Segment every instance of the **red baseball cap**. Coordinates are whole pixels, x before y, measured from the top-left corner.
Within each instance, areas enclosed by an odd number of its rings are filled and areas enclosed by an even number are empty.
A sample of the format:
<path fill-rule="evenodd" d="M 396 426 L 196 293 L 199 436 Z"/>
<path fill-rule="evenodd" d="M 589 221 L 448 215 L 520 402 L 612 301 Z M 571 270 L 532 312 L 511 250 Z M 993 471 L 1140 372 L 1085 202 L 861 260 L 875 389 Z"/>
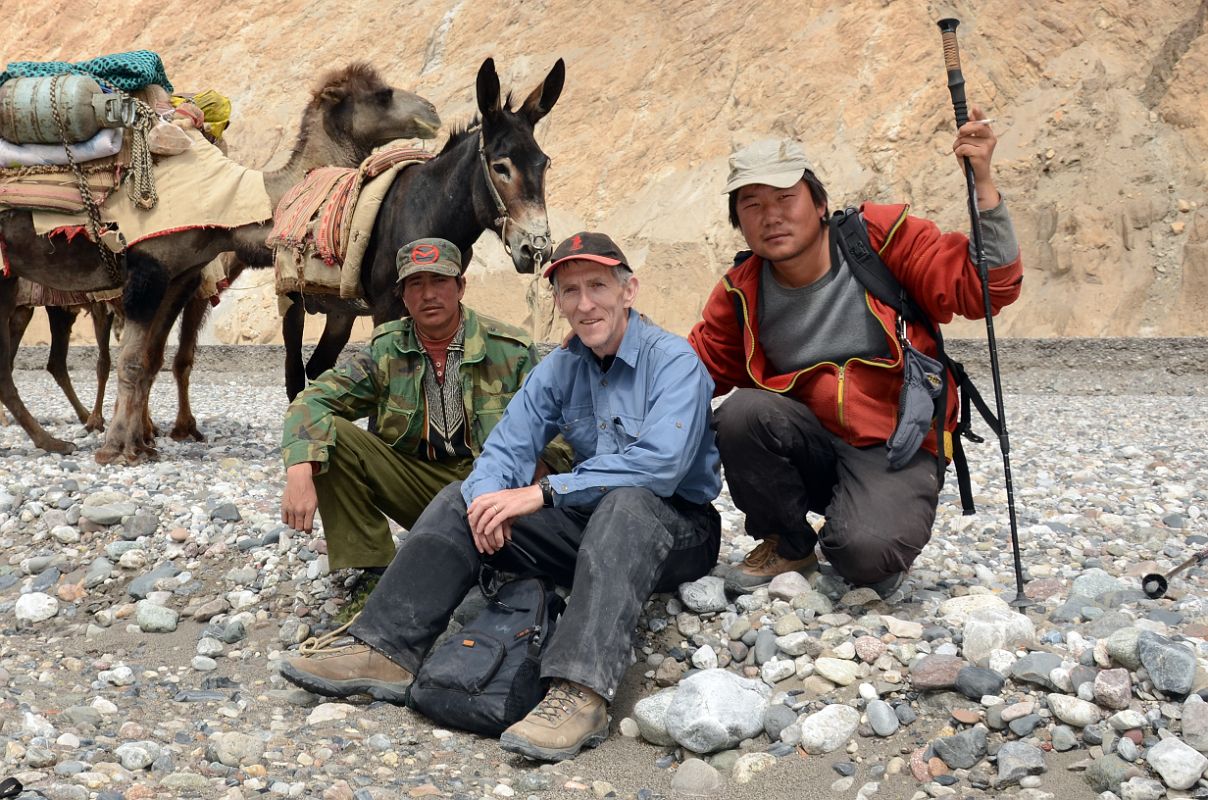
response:
<path fill-rule="evenodd" d="M 575 260 L 588 260 L 608 266 L 623 266 L 631 270 L 622 251 L 610 237 L 603 233 L 583 231 L 575 234 L 562 241 L 554 251 L 551 262 L 542 273 L 542 277 L 550 279 L 555 269 L 564 262 Z"/>

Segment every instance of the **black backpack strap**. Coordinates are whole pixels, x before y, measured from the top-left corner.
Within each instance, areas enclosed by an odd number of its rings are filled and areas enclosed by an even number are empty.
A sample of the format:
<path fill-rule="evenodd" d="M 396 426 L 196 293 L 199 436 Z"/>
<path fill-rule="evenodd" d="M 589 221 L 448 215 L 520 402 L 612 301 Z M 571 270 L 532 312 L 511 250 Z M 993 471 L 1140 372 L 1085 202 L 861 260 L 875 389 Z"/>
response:
<path fill-rule="evenodd" d="M 940 361 L 945 362 L 942 336 L 939 330 L 911 297 L 875 251 L 868 236 L 867 229 L 856 208 L 849 207 L 830 216 L 832 249 L 838 248 L 861 285 L 875 297 L 895 310 L 899 318 L 899 339 L 905 337 L 902 320 L 923 324 L 936 342 Z M 949 381 L 945 380 L 939 394 L 935 399 L 933 417 L 937 435 L 937 478 L 941 484 L 946 468 L 946 461 L 943 444 L 944 423 L 946 419 Z"/>
<path fill-rule="evenodd" d="M 970 401 L 975 406 L 984 420 L 996 436 L 1001 436 L 1001 424 L 959 362 L 946 359 L 957 378 L 960 389 L 962 400 L 961 420 L 965 423 L 965 430 L 961 432 L 970 440 L 979 443 L 985 440 L 973 433 L 969 427 L 969 419 Z"/>
<path fill-rule="evenodd" d="M 953 462 L 957 473 L 964 515 L 969 515 L 975 512 L 967 461 L 964 453 L 962 439 L 967 439 L 976 443 L 984 442 L 984 438 L 973 432 L 971 426 L 970 404 L 976 407 L 985 422 L 996 435 L 1001 435 L 1001 424 L 985 401 L 961 364 L 945 355 L 944 361 L 956 380 L 960 395 L 961 403 L 959 421 L 952 438 L 953 454 Z"/>
<path fill-rule="evenodd" d="M 939 359 L 946 367 L 959 391 L 961 407 L 958 423 L 951 437 L 952 459 L 960 493 L 963 513 L 969 515 L 975 513 L 970 474 L 961 436 L 977 442 L 980 438 L 970 430 L 969 403 L 973 401 L 991 426 L 997 433 L 997 423 L 961 365 L 948 357 L 945 351 L 941 331 L 910 296 L 872 247 L 865 225 L 857 209 L 850 207 L 831 215 L 831 228 L 835 242 L 842 251 L 857 280 L 874 296 L 897 311 L 900 318 L 924 326 L 935 340 Z M 937 474 L 942 483 L 946 467 L 943 439 L 947 414 L 947 404 L 950 381 L 946 380 L 935 402 L 934 420 L 937 437 Z"/>
<path fill-rule="evenodd" d="M 871 244 L 865 224 L 861 218 L 858 209 L 850 207 L 831 215 L 830 222 L 834 240 L 860 283 L 875 297 L 896 310 L 905 320 L 926 325 L 931 328 L 930 320 L 883 262 Z"/>

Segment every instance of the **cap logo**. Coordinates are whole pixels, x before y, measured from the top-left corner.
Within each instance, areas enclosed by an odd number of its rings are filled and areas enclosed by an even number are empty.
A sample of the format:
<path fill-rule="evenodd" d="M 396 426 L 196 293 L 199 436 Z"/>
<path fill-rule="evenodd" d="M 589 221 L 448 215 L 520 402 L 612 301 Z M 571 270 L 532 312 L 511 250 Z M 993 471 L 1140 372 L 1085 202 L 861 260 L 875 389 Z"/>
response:
<path fill-rule="evenodd" d="M 418 265 L 427 265 L 436 263 L 440 257 L 440 250 L 437 246 L 429 244 L 421 244 L 412 249 L 410 255 L 412 262 Z"/>
<path fill-rule="evenodd" d="M 575 235 L 572 240 L 570 251 L 580 251 L 583 247 L 583 243 L 580 235 Z"/>

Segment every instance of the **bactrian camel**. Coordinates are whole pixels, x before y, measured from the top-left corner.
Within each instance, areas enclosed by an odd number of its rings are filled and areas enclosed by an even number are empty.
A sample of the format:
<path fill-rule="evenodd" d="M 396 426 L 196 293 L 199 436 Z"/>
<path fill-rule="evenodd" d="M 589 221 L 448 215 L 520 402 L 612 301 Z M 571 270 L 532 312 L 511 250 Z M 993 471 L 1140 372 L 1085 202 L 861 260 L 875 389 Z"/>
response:
<path fill-rule="evenodd" d="M 99 463 L 138 463 L 155 455 L 148 411 L 150 388 L 163 359 L 164 348 L 171 325 L 197 289 L 203 266 L 222 252 L 231 252 L 251 267 L 271 266 L 271 251 L 264 245 L 272 220 L 230 229 L 194 229 L 148 239 L 127 249 L 124 260 L 123 301 L 126 323 L 117 369 L 118 404 L 103 444 L 94 456 Z M 328 74 L 320 83 L 303 113 L 300 131 L 291 158 L 282 169 L 263 175 L 272 206 L 312 168 L 325 165 L 357 166 L 376 147 L 397 138 L 432 138 L 440 124 L 433 105 L 417 95 L 386 85 L 371 66 L 356 64 Z M 0 235 L 14 274 L 0 279 L 0 399 L 39 448 L 60 453 L 72 451 L 73 446 L 48 434 L 22 404 L 13 381 L 9 321 L 14 309 L 17 276 L 65 291 L 101 291 L 117 287 L 97 254 L 96 245 L 84 237 L 43 237 L 36 234 L 28 211 L 0 211 Z"/>

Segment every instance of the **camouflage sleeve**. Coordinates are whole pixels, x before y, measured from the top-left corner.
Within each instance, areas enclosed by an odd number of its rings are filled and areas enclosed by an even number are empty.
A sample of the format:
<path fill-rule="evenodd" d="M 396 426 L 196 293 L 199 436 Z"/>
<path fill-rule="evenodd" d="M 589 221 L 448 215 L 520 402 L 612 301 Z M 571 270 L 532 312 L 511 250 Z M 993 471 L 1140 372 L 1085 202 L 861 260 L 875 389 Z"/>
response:
<path fill-rule="evenodd" d="M 549 468 L 550 473 L 555 474 L 570 472 L 574 466 L 574 450 L 560 433 L 550 442 L 546 446 L 542 452 L 541 459 Z M 523 374 L 517 377 L 522 381 L 529 370 L 539 362 L 540 358 L 535 345 L 529 345 L 529 358 Z"/>
<path fill-rule="evenodd" d="M 550 469 L 551 474 L 567 473 L 572 471 L 574 466 L 574 450 L 560 433 L 543 450 L 541 458 Z"/>
<path fill-rule="evenodd" d="M 340 364 L 319 376 L 289 405 L 283 426 L 282 453 L 285 466 L 306 462 L 319 462 L 321 472 L 327 469 L 327 450 L 334 442 L 334 417 L 340 417 L 353 420 L 367 416 L 375 410 L 385 381 L 384 366 L 375 355 L 371 347 L 366 347 Z"/>

